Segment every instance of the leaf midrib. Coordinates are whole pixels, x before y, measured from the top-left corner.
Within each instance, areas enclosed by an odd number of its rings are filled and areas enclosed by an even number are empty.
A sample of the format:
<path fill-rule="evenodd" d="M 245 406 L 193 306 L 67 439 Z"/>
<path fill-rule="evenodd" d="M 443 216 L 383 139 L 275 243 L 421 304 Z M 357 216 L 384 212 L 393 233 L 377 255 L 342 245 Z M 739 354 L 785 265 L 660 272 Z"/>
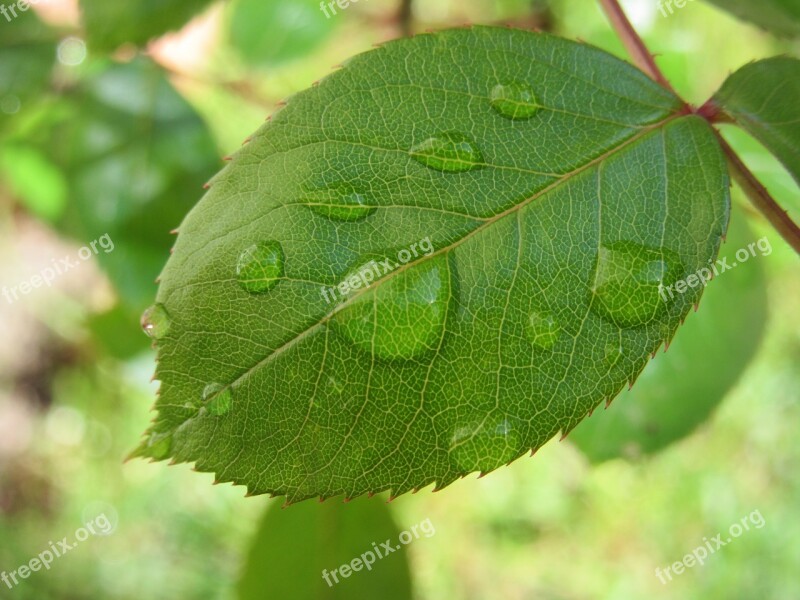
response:
<path fill-rule="evenodd" d="M 289 349 L 319 327 L 325 324 L 368 291 L 375 289 L 380 285 L 406 270 L 442 254 L 445 254 L 501 219 L 521 209 L 566 182 L 608 159 L 636 142 L 642 138 L 672 122 L 691 115 L 673 113 L 660 121 L 646 127 L 618 145 L 568 173 L 528 198 L 490 218 L 462 237 L 449 245 L 423 257 L 419 260 L 402 265 L 381 279 L 377 280 L 368 288 L 361 289 L 339 305 L 332 311 L 280 346 L 229 383 L 226 387 L 232 387 L 238 384 L 277 356 Z"/>

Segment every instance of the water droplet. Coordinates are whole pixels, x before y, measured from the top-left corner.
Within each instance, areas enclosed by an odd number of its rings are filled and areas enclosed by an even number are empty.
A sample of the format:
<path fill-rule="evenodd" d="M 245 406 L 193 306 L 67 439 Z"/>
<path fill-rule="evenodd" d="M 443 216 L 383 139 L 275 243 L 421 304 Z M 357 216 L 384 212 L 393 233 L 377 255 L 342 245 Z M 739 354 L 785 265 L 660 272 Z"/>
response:
<path fill-rule="evenodd" d="M 499 84 L 494 87 L 491 92 L 491 106 L 500 114 L 505 117 L 512 119 L 528 119 L 534 116 L 540 109 L 534 90 L 528 84 L 517 82 L 503 84 Z"/>
<path fill-rule="evenodd" d="M 410 155 L 416 160 L 422 164 L 437 170 L 447 172 L 466 172 L 481 167 L 484 160 L 482 155 L 476 144 L 466 136 L 457 132 L 445 132 L 432 137 L 410 148 Z"/>
<path fill-rule="evenodd" d="M 560 334 L 561 329 L 558 323 L 551 313 L 547 312 L 532 312 L 529 317 L 526 327 L 526 334 L 529 340 L 535 345 L 543 349 L 549 350 L 554 346 Z"/>
<path fill-rule="evenodd" d="M 618 343 L 607 343 L 604 349 L 604 358 L 607 363 L 611 366 L 615 365 L 623 355 L 623 350 L 622 346 Z"/>
<path fill-rule="evenodd" d="M 210 383 L 203 389 L 202 397 L 206 408 L 212 415 L 220 416 L 228 413 L 232 405 L 232 395 L 230 387 L 226 387 L 218 383 Z"/>
<path fill-rule="evenodd" d="M 171 433 L 163 433 L 153 432 L 150 436 L 147 443 L 149 451 L 149 456 L 157 460 L 165 459 L 171 452 L 173 438 Z"/>
<path fill-rule="evenodd" d="M 334 315 L 331 324 L 335 330 L 359 348 L 382 358 L 391 359 L 399 358 L 408 359 L 438 347 L 443 334 L 452 291 L 450 266 L 446 256 L 435 256 L 396 274 L 383 282 L 373 283 L 372 287 L 352 299 L 351 303 Z M 363 266 L 356 271 L 362 271 L 367 268 Z"/>
<path fill-rule="evenodd" d="M 488 417 L 475 419 L 465 425 L 457 427 L 451 437 L 449 452 L 459 469 L 465 472 L 480 471 L 490 471 L 506 464 L 518 455 L 520 448 L 520 440 L 518 431 L 510 418 L 506 417 L 498 419 Z"/>
<path fill-rule="evenodd" d="M 157 303 L 145 310 L 140 320 L 141 326 L 146 335 L 154 339 L 159 340 L 163 338 L 168 332 L 170 327 L 170 318 L 163 304 Z"/>
<path fill-rule="evenodd" d="M 676 283 L 685 269 L 676 254 L 668 250 L 650 248 L 631 242 L 617 242 L 600 248 L 593 277 L 592 292 L 594 296 L 593 308 L 597 310 L 601 316 L 621 327 L 633 327 L 645 324 L 656 318 L 666 307 L 671 298 L 662 290 Z"/>
<path fill-rule="evenodd" d="M 269 241 L 252 245 L 243 251 L 240 255 L 237 263 L 236 272 L 239 285 L 245 290 L 252 293 L 263 293 L 273 288 L 284 274 L 284 254 L 281 244 L 275 241 Z"/>
<path fill-rule="evenodd" d="M 305 199 L 312 211 L 322 216 L 336 220 L 351 222 L 361 220 L 374 213 L 377 208 L 370 204 L 366 195 L 355 190 L 347 184 L 341 184 L 307 193 Z"/>

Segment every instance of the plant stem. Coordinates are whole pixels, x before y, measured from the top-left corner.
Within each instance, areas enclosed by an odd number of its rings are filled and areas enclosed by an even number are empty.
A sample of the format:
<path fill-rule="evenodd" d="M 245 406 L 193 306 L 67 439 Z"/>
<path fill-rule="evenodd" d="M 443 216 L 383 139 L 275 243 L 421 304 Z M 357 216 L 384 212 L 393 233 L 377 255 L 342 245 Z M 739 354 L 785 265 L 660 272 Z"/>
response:
<path fill-rule="evenodd" d="M 664 87 L 674 93 L 676 92 L 660 70 L 651 54 L 640 37 L 631 24 L 617 0 L 599 0 L 600 4 L 635 64 L 650 77 Z"/>
<path fill-rule="evenodd" d="M 401 34 L 405 37 L 409 37 L 413 34 L 412 27 L 412 16 L 413 18 L 412 4 L 413 0 L 400 0 L 400 6 L 398 14 L 398 20 L 401 30 Z"/>
<path fill-rule="evenodd" d="M 731 175 L 757 209 L 762 213 L 783 238 L 800 255 L 800 227 L 792 221 L 787 212 L 782 209 L 756 177 L 746 166 L 732 148 L 724 139 L 718 131 L 714 131 L 729 163 Z"/>

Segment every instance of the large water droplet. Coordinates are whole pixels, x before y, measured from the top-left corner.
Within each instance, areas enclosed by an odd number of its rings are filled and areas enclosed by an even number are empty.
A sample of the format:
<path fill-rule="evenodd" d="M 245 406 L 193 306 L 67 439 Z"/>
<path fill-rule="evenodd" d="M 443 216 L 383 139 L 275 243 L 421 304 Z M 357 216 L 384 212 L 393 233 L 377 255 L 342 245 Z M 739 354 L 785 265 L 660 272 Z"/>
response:
<path fill-rule="evenodd" d="M 536 114 L 540 108 L 534 90 L 528 84 L 517 82 L 499 84 L 494 87 L 491 92 L 491 106 L 500 114 L 505 117 L 512 119 L 526 119 L 530 118 Z"/>
<path fill-rule="evenodd" d="M 526 334 L 530 342 L 543 349 L 549 350 L 554 346 L 560 334 L 561 329 L 559 324 L 551 313 L 547 312 L 534 312 L 530 314 L 526 327 Z"/>
<path fill-rule="evenodd" d="M 153 432 L 150 436 L 147 443 L 149 451 L 149 456 L 157 460 L 165 459 L 170 454 L 173 440 L 171 433 L 161 433 Z"/>
<path fill-rule="evenodd" d="M 382 282 L 372 284 L 371 288 L 354 297 L 351 302 L 334 316 L 331 323 L 334 329 L 360 349 L 386 359 L 407 359 L 437 348 L 443 334 L 452 292 L 451 271 L 446 256 L 437 256 L 415 265 L 411 266 Z M 367 267 L 362 265 L 356 272 L 364 272 Z M 384 274 L 379 272 L 376 281 Z"/>
<path fill-rule="evenodd" d="M 465 425 L 456 427 L 450 441 L 449 453 L 459 469 L 465 472 L 480 471 L 490 471 L 506 464 L 518 455 L 520 448 L 519 432 L 509 417 L 497 418 L 487 417 L 483 419 L 476 419 Z"/>
<path fill-rule="evenodd" d="M 230 387 L 226 387 L 218 383 L 210 383 L 203 389 L 202 397 L 206 408 L 211 414 L 219 416 L 228 413 L 232 405 L 232 395 Z"/>
<path fill-rule="evenodd" d="M 163 338 L 168 332 L 171 324 L 169 316 L 163 304 L 157 303 L 145 310 L 141 317 L 140 323 L 145 334 L 154 339 L 159 340 Z"/>
<path fill-rule="evenodd" d="M 276 240 L 252 245 L 241 253 L 237 262 L 236 273 L 239 284 L 245 290 L 252 293 L 263 293 L 273 288 L 284 274 L 284 254 L 281 245 Z"/>
<path fill-rule="evenodd" d="M 484 159 L 477 145 L 469 137 L 457 132 L 444 132 L 428 139 L 412 147 L 409 152 L 412 157 L 422 164 L 437 170 L 448 172 L 466 172 L 481 167 Z"/>
<path fill-rule="evenodd" d="M 645 324 L 651 321 L 664 311 L 670 299 L 663 290 L 672 285 L 680 278 L 684 269 L 678 256 L 670 250 L 649 248 L 632 242 L 617 242 L 600 248 L 593 277 L 591 290 L 594 295 L 593 307 L 600 315 L 621 327 L 633 327 Z"/>
<path fill-rule="evenodd" d="M 375 212 L 377 207 L 370 204 L 366 195 L 357 191 L 347 184 L 341 184 L 310 192 L 305 195 L 305 200 L 309 208 L 314 212 L 320 215 L 331 219 L 351 222 L 363 219 Z"/>

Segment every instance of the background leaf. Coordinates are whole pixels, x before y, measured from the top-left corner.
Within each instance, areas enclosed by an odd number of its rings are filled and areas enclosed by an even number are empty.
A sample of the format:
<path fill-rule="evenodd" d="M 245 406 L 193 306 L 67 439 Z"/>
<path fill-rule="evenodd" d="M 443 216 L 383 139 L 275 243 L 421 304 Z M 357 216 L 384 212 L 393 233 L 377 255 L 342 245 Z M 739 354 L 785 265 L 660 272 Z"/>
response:
<path fill-rule="evenodd" d="M 757 139 L 781 161 L 800 185 L 800 60 L 788 57 L 777 57 L 760 61 L 744 66 L 729 77 L 714 97 L 715 101 L 745 129 Z"/>
<path fill-rule="evenodd" d="M 721 256 L 727 257 L 728 265 L 737 265 L 710 282 L 697 313 L 691 313 L 667 353 L 660 354 L 646 367 L 633 389 L 622 392 L 607 410 L 599 410 L 577 427 L 569 438 L 594 462 L 625 456 L 632 457 L 655 452 L 688 435 L 720 404 L 756 353 L 765 327 L 767 307 L 766 289 L 760 247 L 771 253 L 773 246 L 761 244 L 747 262 L 739 264 L 735 252 L 758 240 L 740 214 L 731 224 Z"/>
<path fill-rule="evenodd" d="M 437 482 L 440 488 L 471 471 L 491 471 L 574 426 L 595 406 L 632 381 L 701 295 L 699 289 L 664 304 L 657 288 L 696 271 L 716 254 L 728 217 L 728 175 L 708 123 L 679 113 L 680 103 L 639 71 L 597 49 L 544 35 L 494 28 L 473 28 L 397 41 L 351 60 L 346 67 L 288 103 L 213 181 L 210 192 L 185 220 L 148 323 L 159 343 L 159 417 L 137 454 L 186 461 L 257 491 L 289 495 L 289 500 L 391 489 L 394 495 Z M 321 286 L 333 286 L 376 257 L 401 260 L 397 251 L 415 246 L 418 256 L 338 306 L 325 302 Z M 427 240 L 436 251 L 422 255 L 420 240 Z M 215 409 L 221 400 L 230 409 L 222 415 Z"/>
<path fill-rule="evenodd" d="M 331 571 L 373 549 L 373 542 L 381 548 L 381 543 L 391 539 L 393 546 L 397 544 L 399 531 L 384 500 L 372 499 L 345 504 L 340 502 L 308 503 L 289 510 L 282 510 L 276 506 L 269 508 L 255 536 L 238 587 L 238 600 L 264 600 L 278 598 L 287 600 L 326 599 L 385 598 L 389 600 L 409 600 L 412 596 L 407 551 L 402 548 L 376 561 L 370 570 L 363 568 L 346 578 L 340 577 L 338 585 L 330 576 L 331 586 L 322 577 L 322 570 Z"/>
<path fill-rule="evenodd" d="M 83 23 L 86 29 L 91 48 L 96 51 L 110 51 L 125 43 L 130 43 L 140 46 L 154 38 L 179 29 L 193 17 L 211 4 L 213 0 L 142 0 L 119 2 L 111 2 L 104 0 L 80 0 Z"/>
<path fill-rule="evenodd" d="M 795 0 L 759 0 L 755 2 L 749 0 L 706 0 L 731 13 L 741 19 L 755 24 L 775 34 L 793 37 L 800 35 L 800 4 Z"/>

